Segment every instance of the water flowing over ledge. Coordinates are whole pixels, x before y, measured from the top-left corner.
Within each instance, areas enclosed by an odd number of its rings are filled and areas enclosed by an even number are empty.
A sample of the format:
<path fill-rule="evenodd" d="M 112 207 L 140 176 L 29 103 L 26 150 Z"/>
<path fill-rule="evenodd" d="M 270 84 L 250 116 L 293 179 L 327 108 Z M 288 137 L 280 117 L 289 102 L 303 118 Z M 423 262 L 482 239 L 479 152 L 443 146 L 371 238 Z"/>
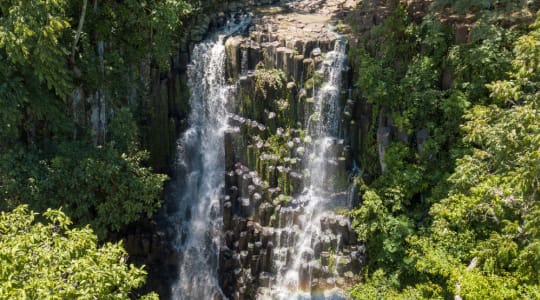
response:
<path fill-rule="evenodd" d="M 223 211 L 224 244 L 220 249 L 220 282 L 227 296 L 234 299 L 342 299 L 347 297 L 345 291 L 355 283 L 355 277 L 364 261 L 364 248 L 358 242 L 348 216 L 342 213 L 355 201 L 350 176 L 354 169 L 344 130 L 344 111 L 349 95 L 350 78 L 347 57 L 347 41 L 327 25 L 328 18 L 313 15 L 309 20 L 317 20 L 308 27 L 303 23 L 306 19 L 295 20 L 296 15 L 285 14 L 269 18 L 255 19 L 248 36 L 233 36 L 225 41 L 228 77 L 237 81 L 230 122 L 231 129 L 225 132 L 225 161 L 226 169 Z"/>
<path fill-rule="evenodd" d="M 250 19 L 238 18 L 234 28 L 221 31 L 211 38 L 194 45 L 187 71 L 188 83 L 191 93 L 191 110 L 188 128 L 178 141 L 176 194 L 175 199 L 176 212 L 168 217 L 177 223 L 175 245 L 179 256 L 178 280 L 172 288 L 173 299 L 346 299 L 345 290 L 355 282 L 355 275 L 364 261 L 363 248 L 358 243 L 348 216 L 339 213 L 350 206 L 350 150 L 343 133 L 343 115 L 349 84 L 346 39 L 334 32 L 329 16 L 317 15 L 309 16 L 286 12 L 267 18 L 266 14 L 258 15 L 243 35 L 233 34 L 249 23 Z"/>
<path fill-rule="evenodd" d="M 222 223 L 220 201 L 223 185 L 224 161 L 223 134 L 227 127 L 227 103 L 234 86 L 227 84 L 225 76 L 225 50 L 223 42 L 227 36 L 246 27 L 251 20 L 249 16 L 244 16 L 242 22 L 232 23 L 213 37 L 196 45 L 193 50 L 191 62 L 188 68 L 188 82 L 191 92 L 191 103 L 192 111 L 189 118 L 190 127 L 182 136 L 178 143 L 177 169 L 182 179 L 178 197 L 179 211 L 175 217 L 181 219 L 177 231 L 177 239 L 175 243 L 181 256 L 178 282 L 173 288 L 173 299 L 211 299 L 222 295 L 217 278 L 217 255 L 222 236 L 221 231 Z"/>
<path fill-rule="evenodd" d="M 325 59 L 317 71 L 323 79 L 323 85 L 318 88 L 314 87 L 315 108 L 313 114 L 309 118 L 306 129 L 314 141 L 313 145 L 307 152 L 308 159 L 307 168 L 309 175 L 305 177 L 304 184 L 306 188 L 302 195 L 298 198 L 298 216 L 300 220 L 295 224 L 294 220 L 289 219 L 282 230 L 298 232 L 296 236 L 292 241 L 288 240 L 283 244 L 279 244 L 275 251 L 277 271 L 277 280 L 275 285 L 271 287 L 272 293 L 280 299 L 303 298 L 309 298 L 311 288 L 310 283 L 312 274 L 309 265 L 314 258 L 314 245 L 319 244 L 325 234 L 321 227 L 321 217 L 331 214 L 330 210 L 336 205 L 331 202 L 330 194 L 336 191 L 334 187 L 327 184 L 329 176 L 334 176 L 327 163 L 334 158 L 330 149 L 337 139 L 339 124 L 339 94 L 341 87 L 341 75 L 346 65 L 346 41 L 338 38 L 335 43 L 334 50 L 327 53 Z M 282 255 L 283 250 L 290 251 L 292 248 L 292 263 L 287 263 L 287 255 Z M 334 293 L 326 292 L 333 298 L 338 298 L 339 290 Z M 339 243 L 333 251 L 338 252 Z M 336 270 L 330 270 L 333 274 Z"/>

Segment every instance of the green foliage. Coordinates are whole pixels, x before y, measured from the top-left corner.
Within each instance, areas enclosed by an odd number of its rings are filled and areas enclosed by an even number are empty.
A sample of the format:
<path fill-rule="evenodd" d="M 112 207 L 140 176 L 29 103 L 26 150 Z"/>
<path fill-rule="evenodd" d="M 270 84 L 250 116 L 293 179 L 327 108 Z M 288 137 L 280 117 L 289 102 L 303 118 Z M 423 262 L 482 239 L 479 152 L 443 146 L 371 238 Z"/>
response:
<path fill-rule="evenodd" d="M 86 225 L 91 224 L 101 239 L 144 216 L 149 218 L 159 205 L 163 182 L 167 176 L 153 173 L 146 165 L 147 154 L 140 146 L 139 126 L 146 124 L 141 115 L 143 100 L 149 88 L 145 82 L 151 75 L 149 70 L 168 69 L 171 55 L 176 54 L 186 32 L 180 28 L 192 8 L 191 1 L 174 0 L 126 1 L 22 0 L 6 0 L 0 2 L 0 210 L 10 210 L 22 204 L 41 212 L 62 206 L 80 229 L 68 230 L 69 221 L 63 214 L 53 211 L 44 214 L 53 224 L 32 224 L 33 217 L 23 208 L 18 208 L 13 215 L 3 213 L 0 222 L 0 298 L 13 299 L 96 299 L 124 299 L 136 296 L 129 291 L 143 284 L 144 271 L 124 264 L 125 253 L 119 245 L 106 245 L 99 250 L 96 246 L 96 237 Z M 89 104 L 96 93 L 100 94 L 106 113 L 107 136 L 99 147 L 93 144 Z M 75 87 L 83 95 L 78 104 L 71 98 Z"/>
<path fill-rule="evenodd" d="M 142 214 L 150 217 L 159 205 L 162 186 L 166 176 L 152 173 L 150 169 L 141 166 L 141 162 L 148 154 L 140 152 L 129 155 L 120 152 L 109 146 L 98 148 L 82 143 L 61 143 L 52 156 L 44 155 L 37 152 L 19 151 L 9 152 L 2 156 L 1 168 L 2 172 L 2 198 L 13 199 L 8 207 L 29 201 L 32 208 L 42 211 L 49 207 L 63 207 L 78 224 L 91 224 L 102 239 L 111 231 L 117 231 L 127 224 L 139 219 Z"/>
<path fill-rule="evenodd" d="M 67 34 L 70 26 L 69 19 L 65 12 L 67 4 L 66 0 L 48 1 L 14 1 L 3 1 L 0 5 L 0 43 L 0 48 L 5 55 L 6 60 L 23 72 L 28 72 L 24 69 L 31 70 L 26 75 L 39 82 L 43 83 L 61 97 L 69 93 L 69 84 L 68 69 L 64 58 L 67 53 L 66 47 L 59 42 Z"/>
<path fill-rule="evenodd" d="M 94 42 L 100 40 L 107 41 L 115 46 L 107 49 L 106 69 L 111 76 L 125 70 L 132 63 L 138 63 L 149 55 L 163 68 L 169 65 L 170 57 L 178 47 L 182 38 L 180 29 L 183 23 L 184 18 L 188 15 L 192 8 L 186 1 L 169 0 L 163 1 L 144 1 L 128 0 L 126 1 L 104 1 L 99 4 L 98 9 L 89 14 L 87 24 L 86 33 L 83 37 L 83 46 L 80 56 L 82 63 L 94 61 Z"/>
<path fill-rule="evenodd" d="M 144 95 L 141 91 L 144 66 L 159 65 L 163 68 L 168 65 L 170 55 L 177 51 L 182 35 L 179 28 L 192 7 L 185 1 L 96 1 L 86 6 L 80 1 L 30 1 L 8 0 L 0 3 L 0 123 L 0 191 L 0 209 L 11 209 L 22 203 L 28 203 L 32 209 L 43 211 L 48 208 L 63 206 L 78 225 L 92 224 L 101 238 L 144 216 L 150 216 L 157 208 L 165 176 L 156 174 L 144 165 L 148 154 L 140 149 L 138 123 L 142 123 L 141 117 L 132 113 L 138 109 L 134 104 L 127 105 L 127 95 Z M 91 130 L 88 125 L 87 106 L 79 113 L 69 99 L 75 85 L 81 88 L 85 96 L 94 95 L 98 89 L 104 96 L 109 113 L 106 143 L 98 147 L 92 145 Z M 80 32 L 77 26 L 82 20 L 84 24 Z"/>
<path fill-rule="evenodd" d="M 66 63 L 67 45 L 63 43 L 69 33 L 69 18 L 66 14 L 66 1 L 3 1 L 0 5 L 0 105 L 2 109 L 0 113 L 0 119 L 3 125 L 0 129 L 0 139 L 8 143 L 12 142 L 25 133 L 28 138 L 32 139 L 34 134 L 38 133 L 37 124 L 42 122 L 53 121 L 53 125 L 48 129 L 57 130 L 65 125 L 60 122 L 55 122 L 56 118 L 62 115 L 63 99 L 70 93 L 71 80 L 68 67 Z"/>
<path fill-rule="evenodd" d="M 28 210 L 27 206 L 21 206 L 8 213 L 4 212 L 0 213 L 0 263 L 2 267 L 0 273 L 0 298 L 5 299 L 126 299 L 136 295 L 131 291 L 144 283 L 146 272 L 142 269 L 125 263 L 127 254 L 120 243 L 116 244 L 108 243 L 100 247 L 97 246 L 97 238 L 89 227 L 70 229 L 71 221 L 62 211 L 49 209 L 43 215 L 45 223 L 36 221 L 36 214 Z M 145 299 L 158 299 L 155 294 L 145 295 Z"/>
<path fill-rule="evenodd" d="M 501 103 L 509 102 L 512 103 L 538 103 L 538 94 L 533 92 L 539 90 L 540 74 L 540 51 L 538 44 L 540 41 L 540 34 L 537 32 L 540 26 L 540 22 L 538 21 L 530 26 L 534 31 L 529 34 L 521 36 L 515 44 L 514 53 L 514 58 L 512 62 L 513 71 L 510 74 L 510 80 L 499 80 L 487 85 L 487 87 L 491 92 L 491 97 Z"/>
<path fill-rule="evenodd" d="M 417 89 L 422 93 L 437 90 L 435 84 L 429 84 L 429 70 L 436 69 L 436 65 L 424 62 L 419 65 L 413 60 L 400 84 L 412 92 L 406 103 L 412 107 L 433 107 L 442 110 L 441 118 L 437 120 L 436 113 L 424 119 L 413 112 L 407 119 L 412 121 L 407 128 L 419 128 L 423 122 L 432 130 L 438 126 L 429 127 L 430 123 L 439 124 L 450 131 L 437 133 L 433 138 L 435 144 L 425 143 L 432 153 L 455 160 L 455 166 L 447 180 L 443 180 L 446 175 L 435 172 L 429 165 L 432 158 L 412 150 L 404 144 L 392 145 L 386 152 L 387 171 L 370 184 L 362 187 L 362 206 L 353 212 L 357 230 L 361 239 L 365 240 L 370 256 L 369 269 L 374 271 L 352 291 L 353 298 L 362 299 L 421 299 L 448 298 L 458 295 L 466 299 L 500 299 L 535 298 L 539 297 L 540 235 L 540 202 L 538 197 L 540 172 L 540 123 L 538 117 L 539 85 L 538 42 L 540 38 L 540 18 L 531 27 L 531 31 L 517 39 L 515 32 L 492 25 L 487 26 L 489 35 L 477 35 L 478 39 L 469 44 L 455 47 L 447 53 L 454 65 L 457 85 L 449 91 L 425 99 L 439 98 L 434 106 L 424 101 L 415 102 Z M 442 146 L 451 142 L 458 146 L 441 154 Z M 427 201 L 414 204 L 417 194 L 428 195 Z M 459 125 L 463 134 L 462 142 L 457 142 L 455 134 Z M 512 60 L 508 44 L 515 40 Z M 438 184 L 428 178 L 437 175 Z M 407 105 L 399 112 L 408 113 Z M 429 215 L 422 213 L 429 207 Z M 483 57 L 480 62 L 472 57 Z"/>
<path fill-rule="evenodd" d="M 433 3 L 433 9 L 439 11 L 449 7 L 452 12 L 460 14 L 466 14 L 472 12 L 477 13 L 477 15 L 479 11 L 499 11 L 509 13 L 515 10 L 518 10 L 527 5 L 528 0 L 459 0 L 435 0 Z"/>
<path fill-rule="evenodd" d="M 255 91 L 256 95 L 261 95 L 264 100 L 268 97 L 268 92 L 277 91 L 284 89 L 286 82 L 286 74 L 282 70 L 278 69 L 268 69 L 264 68 L 262 64 L 257 65 L 257 70 L 255 74 Z"/>
<path fill-rule="evenodd" d="M 511 45 L 515 39 L 515 35 L 512 31 L 490 24 L 481 24 L 475 28 L 471 34 L 473 37 L 473 42 L 466 44 L 452 47 L 449 53 L 448 60 L 454 70 L 455 80 L 455 84 L 461 88 L 466 94 L 468 98 L 485 100 L 488 94 L 485 85 L 497 79 L 504 79 L 506 73 L 510 68 L 510 63 L 512 59 Z"/>

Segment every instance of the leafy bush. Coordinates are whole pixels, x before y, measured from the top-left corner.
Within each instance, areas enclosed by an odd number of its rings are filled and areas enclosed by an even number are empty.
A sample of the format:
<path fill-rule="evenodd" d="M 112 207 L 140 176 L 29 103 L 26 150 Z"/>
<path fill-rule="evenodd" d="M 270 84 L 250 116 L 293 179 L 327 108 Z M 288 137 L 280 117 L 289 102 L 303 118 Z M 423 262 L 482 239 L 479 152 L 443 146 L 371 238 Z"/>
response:
<path fill-rule="evenodd" d="M 43 214 L 44 222 L 36 221 L 36 214 L 23 205 L 10 212 L 0 212 L 0 264 L 2 268 L 0 275 L 0 298 L 6 299 L 125 299 L 135 296 L 133 289 L 141 286 L 145 280 L 146 272 L 141 268 L 126 264 L 127 254 L 120 243 L 114 244 L 108 243 L 100 247 L 97 246 L 97 238 L 89 227 L 70 229 L 71 221 L 61 210 L 48 210 Z M 157 295 L 152 294 L 142 297 L 146 299 L 157 299 Z"/>

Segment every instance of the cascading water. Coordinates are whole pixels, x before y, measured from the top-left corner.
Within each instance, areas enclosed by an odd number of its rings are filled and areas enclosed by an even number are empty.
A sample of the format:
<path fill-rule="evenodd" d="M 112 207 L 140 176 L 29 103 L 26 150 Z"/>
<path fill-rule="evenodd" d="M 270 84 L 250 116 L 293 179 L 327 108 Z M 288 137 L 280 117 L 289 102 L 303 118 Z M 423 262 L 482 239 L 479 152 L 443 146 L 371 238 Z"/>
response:
<path fill-rule="evenodd" d="M 287 299 L 310 299 L 313 294 L 310 287 L 311 277 L 309 262 L 314 259 L 314 252 L 315 244 L 325 237 L 321 225 L 321 219 L 331 211 L 332 206 L 331 195 L 334 191 L 330 180 L 333 175 L 331 165 L 335 163 L 334 145 L 338 142 L 337 136 L 339 129 L 339 101 L 342 73 L 346 65 L 346 40 L 337 38 L 333 51 L 327 53 L 321 67 L 317 72 L 323 79 L 323 86 L 314 89 L 314 106 L 313 113 L 307 121 L 306 130 L 312 141 L 312 147 L 308 149 L 307 155 L 308 159 L 307 170 L 310 175 L 305 180 L 306 191 L 297 200 L 297 208 L 285 207 L 281 210 L 295 210 L 287 215 L 293 216 L 286 219 L 278 231 L 280 243 L 275 251 L 276 279 L 270 298 Z M 335 292 L 330 292 L 329 298 L 342 298 Z M 280 238 L 285 234 L 287 238 Z M 335 247 L 339 247 L 338 240 Z"/>
<path fill-rule="evenodd" d="M 177 299 L 212 299 L 222 296 L 217 277 L 218 251 L 221 240 L 221 229 L 222 223 L 220 201 L 224 178 L 224 159 L 223 138 L 224 132 L 227 128 L 227 103 L 234 86 L 227 84 L 225 76 L 225 48 L 223 44 L 225 37 L 244 28 L 251 21 L 249 17 L 244 17 L 242 22 L 230 25 L 216 37 L 196 45 L 193 50 L 191 63 L 188 67 L 188 81 L 191 92 L 191 103 L 192 111 L 189 118 L 190 127 L 179 140 L 177 166 L 180 182 L 176 188 L 179 192 L 177 196 L 178 213 L 173 216 L 178 222 L 176 245 L 180 258 L 179 279 L 172 291 L 172 298 Z"/>

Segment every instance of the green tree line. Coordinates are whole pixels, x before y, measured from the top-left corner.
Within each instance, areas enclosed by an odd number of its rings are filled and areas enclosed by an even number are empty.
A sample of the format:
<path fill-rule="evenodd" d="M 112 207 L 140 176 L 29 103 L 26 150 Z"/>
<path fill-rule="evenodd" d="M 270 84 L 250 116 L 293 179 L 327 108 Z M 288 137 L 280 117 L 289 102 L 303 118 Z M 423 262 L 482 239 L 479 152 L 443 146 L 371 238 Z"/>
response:
<path fill-rule="evenodd" d="M 370 135 L 363 146 L 362 167 L 373 176 L 369 179 L 357 179 L 362 199 L 360 207 L 352 212 L 356 229 L 368 250 L 368 261 L 361 283 L 352 290 L 354 299 L 540 299 L 540 197 L 540 122 L 538 106 L 540 102 L 540 23 L 539 4 L 532 1 L 435 0 L 421 20 L 414 20 L 405 4 L 397 5 L 383 23 L 371 29 L 350 52 L 356 73 L 356 85 L 377 115 L 382 110 L 392 118 L 395 127 L 410 137 L 405 140 L 394 138 L 383 157 L 387 167 L 381 172 L 376 155 L 376 124 L 372 124 Z M 456 34 L 459 25 L 468 28 L 467 40 L 456 42 Z M 430 133 L 420 148 L 414 134 L 422 130 Z M 452 73 L 452 86 L 443 86 L 444 72 Z"/>

